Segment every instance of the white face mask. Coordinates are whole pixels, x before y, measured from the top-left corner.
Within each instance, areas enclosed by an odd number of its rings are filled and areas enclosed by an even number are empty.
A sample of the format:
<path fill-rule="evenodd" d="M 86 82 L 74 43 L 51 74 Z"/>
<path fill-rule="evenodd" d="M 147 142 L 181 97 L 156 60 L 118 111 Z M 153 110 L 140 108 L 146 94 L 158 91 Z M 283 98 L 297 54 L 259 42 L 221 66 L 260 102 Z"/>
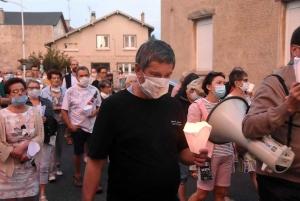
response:
<path fill-rule="evenodd" d="M 96 77 L 97 75 L 97 73 L 91 73 L 91 77 Z"/>
<path fill-rule="evenodd" d="M 144 75 L 145 81 L 145 82 L 141 84 L 139 82 L 139 85 L 144 94 L 148 96 L 150 98 L 157 99 L 159 98 L 168 92 L 169 84 L 169 80 L 171 79 L 165 78 L 160 78 L 148 77 Z"/>
<path fill-rule="evenodd" d="M 245 84 L 243 81 L 243 86 L 238 88 L 242 89 L 241 90 L 245 92 L 246 91 L 249 89 L 250 83 L 249 82 L 245 82 Z"/>
<path fill-rule="evenodd" d="M 46 79 L 47 79 L 47 75 L 45 75 L 41 78 Z"/>
<path fill-rule="evenodd" d="M 60 92 L 61 89 L 59 85 L 58 87 L 54 88 L 51 87 L 51 91 L 56 92 Z"/>
<path fill-rule="evenodd" d="M 83 87 L 87 87 L 89 83 L 90 79 L 89 77 L 84 77 L 79 80 L 79 85 Z"/>
<path fill-rule="evenodd" d="M 28 91 L 28 96 L 34 99 L 38 98 L 40 95 L 41 91 L 36 89 L 32 89 L 34 90 Z"/>
<path fill-rule="evenodd" d="M 192 101 L 195 101 L 199 99 L 200 98 L 202 97 L 200 96 L 195 92 L 197 91 L 192 92 L 194 93 L 190 93 L 190 97 Z"/>
<path fill-rule="evenodd" d="M 22 78 L 22 76 L 17 76 L 17 78 Z"/>
<path fill-rule="evenodd" d="M 103 92 L 100 93 L 103 99 L 105 99 L 109 97 L 110 95 Z"/>

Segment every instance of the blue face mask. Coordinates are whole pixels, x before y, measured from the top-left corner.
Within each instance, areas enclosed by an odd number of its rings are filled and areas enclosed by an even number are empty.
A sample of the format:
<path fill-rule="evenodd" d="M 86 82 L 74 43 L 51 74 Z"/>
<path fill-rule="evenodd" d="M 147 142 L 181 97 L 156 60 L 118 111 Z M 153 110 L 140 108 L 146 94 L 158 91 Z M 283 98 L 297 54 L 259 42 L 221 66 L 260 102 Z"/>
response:
<path fill-rule="evenodd" d="M 24 96 L 12 97 L 11 103 L 15 106 L 19 106 L 25 104 L 28 99 L 28 98 L 25 94 Z"/>
<path fill-rule="evenodd" d="M 219 99 L 220 99 L 225 95 L 226 91 L 225 85 L 221 85 L 223 86 L 215 86 L 215 88 L 214 95 Z"/>
<path fill-rule="evenodd" d="M 4 76 L 4 80 L 5 82 L 11 78 L 15 77 L 14 76 L 13 74 L 7 74 Z"/>

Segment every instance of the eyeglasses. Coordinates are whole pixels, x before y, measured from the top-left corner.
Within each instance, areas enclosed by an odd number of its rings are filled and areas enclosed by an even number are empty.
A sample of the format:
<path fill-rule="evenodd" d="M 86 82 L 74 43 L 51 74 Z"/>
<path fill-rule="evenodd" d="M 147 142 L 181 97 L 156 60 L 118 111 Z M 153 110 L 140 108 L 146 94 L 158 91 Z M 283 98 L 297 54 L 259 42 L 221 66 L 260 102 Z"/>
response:
<path fill-rule="evenodd" d="M 62 78 L 58 77 L 52 77 L 51 80 L 60 80 Z"/>
<path fill-rule="evenodd" d="M 111 88 L 111 86 L 105 86 L 105 88 Z"/>
<path fill-rule="evenodd" d="M 22 89 L 17 89 L 11 90 L 11 94 L 16 94 L 20 92 L 22 93 L 26 92 L 26 89 L 24 88 L 20 88 Z"/>
<path fill-rule="evenodd" d="M 39 90 L 41 88 L 38 86 L 34 87 L 28 87 L 29 90 L 34 90 L 35 89 Z"/>
<path fill-rule="evenodd" d="M 38 69 L 34 70 L 31 71 L 38 71 Z"/>
<path fill-rule="evenodd" d="M 73 66 L 78 66 L 78 64 L 70 64 Z"/>
<path fill-rule="evenodd" d="M 99 72 L 102 74 L 107 74 L 107 72 Z"/>
<path fill-rule="evenodd" d="M 13 74 L 13 72 L 10 72 L 6 73 L 2 73 L 3 76 L 4 74 L 4 76 L 8 74 Z"/>
<path fill-rule="evenodd" d="M 248 79 L 243 79 L 240 81 L 248 82 Z"/>

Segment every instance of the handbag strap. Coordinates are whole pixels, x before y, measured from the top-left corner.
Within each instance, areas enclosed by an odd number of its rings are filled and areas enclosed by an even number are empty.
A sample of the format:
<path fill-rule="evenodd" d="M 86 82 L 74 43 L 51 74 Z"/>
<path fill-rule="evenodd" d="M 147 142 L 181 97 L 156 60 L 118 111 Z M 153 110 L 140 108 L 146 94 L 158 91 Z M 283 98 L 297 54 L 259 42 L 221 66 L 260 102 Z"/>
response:
<path fill-rule="evenodd" d="M 290 143 L 292 139 L 291 135 L 292 133 L 293 122 L 294 114 L 292 115 L 290 115 L 288 125 L 287 141 L 287 145 L 289 148 L 290 144 Z M 273 74 L 271 75 L 277 77 L 277 78 L 282 86 L 284 90 L 286 95 L 288 96 L 289 95 L 289 91 L 287 87 L 283 78 L 277 74 Z"/>

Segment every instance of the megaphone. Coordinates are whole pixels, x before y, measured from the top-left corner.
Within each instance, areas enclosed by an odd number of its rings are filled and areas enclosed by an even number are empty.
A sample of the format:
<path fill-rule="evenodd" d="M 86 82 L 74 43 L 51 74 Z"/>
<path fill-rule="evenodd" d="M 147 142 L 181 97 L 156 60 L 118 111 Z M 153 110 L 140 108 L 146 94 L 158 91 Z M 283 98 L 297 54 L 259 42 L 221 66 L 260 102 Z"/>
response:
<path fill-rule="evenodd" d="M 286 171 L 291 165 L 294 159 L 295 154 L 291 150 L 291 148 L 281 144 L 275 140 L 269 135 L 264 136 L 258 139 L 246 139 L 242 132 L 242 122 L 249 108 L 247 103 L 244 99 L 240 97 L 233 96 L 228 98 L 217 104 L 210 113 L 207 119 L 208 124 L 212 125 L 212 130 L 210 136 L 210 141 L 216 144 L 221 144 L 229 142 L 233 142 L 245 148 L 259 160 L 263 163 L 262 168 L 260 168 L 264 171 L 282 173 Z"/>

